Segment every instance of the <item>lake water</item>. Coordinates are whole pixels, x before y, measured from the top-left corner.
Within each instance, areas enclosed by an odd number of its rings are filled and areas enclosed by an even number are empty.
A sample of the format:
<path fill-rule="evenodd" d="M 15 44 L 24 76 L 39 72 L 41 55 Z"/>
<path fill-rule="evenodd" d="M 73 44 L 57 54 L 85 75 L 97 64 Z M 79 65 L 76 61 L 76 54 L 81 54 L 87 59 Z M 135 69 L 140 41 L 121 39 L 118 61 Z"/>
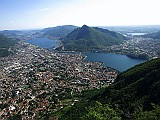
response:
<path fill-rule="evenodd" d="M 135 36 L 134 35 L 138 36 L 148 34 L 146 33 L 126 33 L 129 35 Z"/>
<path fill-rule="evenodd" d="M 145 60 L 135 59 L 130 58 L 125 55 L 115 54 L 99 53 L 86 52 L 84 53 L 83 54 L 88 57 L 83 61 L 103 62 L 103 65 L 106 66 L 111 67 L 120 71 L 121 71 L 121 72 L 126 70 L 134 66 L 143 62 L 145 62 Z M 26 42 L 36 45 L 37 45 L 42 48 L 46 48 L 50 50 L 52 50 L 53 45 L 54 47 L 58 46 L 57 41 L 59 40 L 53 40 L 46 38 L 33 38 L 35 39 L 27 40 L 26 41 Z"/>
<path fill-rule="evenodd" d="M 103 65 L 106 66 L 111 67 L 120 71 L 121 72 L 126 70 L 138 64 L 145 62 L 145 60 L 135 59 L 130 58 L 125 55 L 115 54 L 100 53 L 96 53 L 86 52 L 87 53 L 82 53 L 86 56 L 88 57 L 83 61 L 98 61 L 103 62 Z"/>
<path fill-rule="evenodd" d="M 34 38 L 30 40 L 26 40 L 26 42 L 31 43 L 29 44 L 37 45 L 42 48 L 46 48 L 52 50 L 52 48 L 58 46 L 58 42 L 57 44 L 58 40 L 54 40 L 46 38 Z"/>

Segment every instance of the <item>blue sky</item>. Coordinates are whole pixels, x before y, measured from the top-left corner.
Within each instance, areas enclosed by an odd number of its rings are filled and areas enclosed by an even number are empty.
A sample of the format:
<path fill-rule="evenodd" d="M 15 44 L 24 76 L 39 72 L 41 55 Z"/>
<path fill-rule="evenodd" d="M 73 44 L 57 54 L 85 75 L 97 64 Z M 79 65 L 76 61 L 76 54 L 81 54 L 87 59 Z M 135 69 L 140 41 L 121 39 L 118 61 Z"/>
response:
<path fill-rule="evenodd" d="M 159 13 L 160 9 L 159 4 L 159 0 L 0 0 L 0 30 L 13 29 L 26 29 L 39 28 L 52 27 L 60 25 L 72 25 L 81 26 L 84 24 L 91 26 L 105 26 L 128 25 L 160 25 L 160 17 Z"/>

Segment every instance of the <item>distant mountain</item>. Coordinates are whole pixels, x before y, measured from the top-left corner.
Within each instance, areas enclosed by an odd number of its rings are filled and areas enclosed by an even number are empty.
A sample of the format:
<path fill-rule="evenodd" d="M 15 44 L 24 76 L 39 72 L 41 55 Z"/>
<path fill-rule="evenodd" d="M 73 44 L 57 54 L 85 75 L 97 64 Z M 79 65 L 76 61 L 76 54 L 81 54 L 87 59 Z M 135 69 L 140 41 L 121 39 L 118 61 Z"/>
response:
<path fill-rule="evenodd" d="M 87 91 L 83 92 L 82 96 L 81 97 L 81 101 L 69 109 L 64 108 L 61 112 L 62 112 L 60 118 L 64 120 L 71 119 L 69 120 L 75 119 L 90 120 L 94 119 L 98 120 L 102 119 L 107 120 L 112 120 L 110 119 L 119 120 L 123 119 L 126 120 L 159 120 L 160 116 L 160 58 L 158 58 L 144 63 L 136 66 L 120 74 L 114 84 L 108 87 L 99 90 Z"/>
<path fill-rule="evenodd" d="M 0 31 L 0 34 L 2 34 L 6 36 L 13 37 L 17 36 L 18 35 L 24 33 L 22 31 L 14 30 L 3 30 L 5 31 Z"/>
<path fill-rule="evenodd" d="M 80 28 L 78 28 L 74 30 L 66 36 L 67 37 L 62 38 L 62 41 L 66 50 L 70 50 L 85 51 L 96 50 L 105 48 L 106 46 L 115 45 L 119 44 L 123 42 L 123 40 L 126 40 L 126 37 L 118 33 L 104 29 L 96 27 L 89 27 L 85 25 L 84 25 Z"/>
<path fill-rule="evenodd" d="M 18 34 L 22 33 L 22 31 L 14 30 L 3 30 L 5 31 L 0 31 L 1 34 Z"/>
<path fill-rule="evenodd" d="M 136 25 L 132 26 L 98 26 L 101 28 L 107 29 L 113 31 L 119 32 L 123 34 L 134 33 L 151 33 L 156 32 L 160 30 L 160 25 L 143 25 L 139 26 L 141 25 L 135 26 Z"/>
<path fill-rule="evenodd" d="M 63 25 L 65 26 L 61 26 L 46 28 L 41 31 L 43 32 L 45 36 L 52 37 L 60 37 L 58 38 L 66 36 L 68 34 L 72 31 L 78 27 L 71 25 Z"/>
<path fill-rule="evenodd" d="M 12 39 L 14 38 L 9 38 L 5 36 L 0 34 L 0 57 L 4 57 L 9 55 L 10 54 L 12 53 L 9 51 L 9 47 L 10 47 L 16 44 L 18 40 Z"/>
<path fill-rule="evenodd" d="M 148 34 L 142 36 L 145 37 L 146 37 L 154 39 L 160 39 L 160 31 L 157 32 Z"/>

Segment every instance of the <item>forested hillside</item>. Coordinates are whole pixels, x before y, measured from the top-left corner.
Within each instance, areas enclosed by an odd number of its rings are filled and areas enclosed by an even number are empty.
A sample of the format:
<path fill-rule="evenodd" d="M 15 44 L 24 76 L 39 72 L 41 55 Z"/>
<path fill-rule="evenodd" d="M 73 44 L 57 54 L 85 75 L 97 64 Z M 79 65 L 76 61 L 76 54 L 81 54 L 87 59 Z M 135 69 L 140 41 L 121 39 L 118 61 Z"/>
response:
<path fill-rule="evenodd" d="M 125 39 L 126 41 L 126 37 L 118 33 L 105 29 L 94 27 L 89 27 L 86 25 L 84 25 L 80 28 L 78 28 L 74 30 L 65 37 L 61 39 L 64 45 L 65 50 L 69 50 L 84 51 L 92 51 L 101 50 L 105 48 L 106 46 L 115 45 L 122 43 Z"/>
<path fill-rule="evenodd" d="M 160 59 L 158 58 L 142 64 L 136 66 L 120 74 L 114 84 L 106 88 L 100 89 L 101 90 L 88 91 L 84 92 L 81 96 L 82 100 L 74 106 L 71 107 L 66 109 L 66 108 L 57 113 L 60 119 L 65 120 L 73 120 L 77 119 L 88 120 L 120 120 L 124 119 L 129 120 L 127 119 L 136 120 L 159 120 L 160 116 Z"/>

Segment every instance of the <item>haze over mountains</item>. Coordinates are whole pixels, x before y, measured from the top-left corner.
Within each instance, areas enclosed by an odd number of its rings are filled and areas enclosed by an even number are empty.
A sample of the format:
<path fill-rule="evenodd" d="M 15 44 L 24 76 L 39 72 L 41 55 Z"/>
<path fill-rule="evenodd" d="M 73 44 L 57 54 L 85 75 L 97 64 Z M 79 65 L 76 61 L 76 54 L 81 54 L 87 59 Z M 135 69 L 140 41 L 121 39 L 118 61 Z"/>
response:
<path fill-rule="evenodd" d="M 70 25 L 64 25 L 60 26 L 52 27 L 42 29 L 28 30 L 6 30 L 0 31 L 0 33 L 8 36 L 14 36 L 23 34 L 25 35 L 29 33 L 33 33 L 33 32 L 37 34 L 38 35 L 42 35 L 46 37 L 55 38 L 59 38 L 64 37 L 74 30 L 74 29 L 79 28 L 78 26 Z M 147 25 L 149 26 L 145 25 L 147 26 L 98 26 L 98 28 L 107 29 L 111 31 L 115 31 L 115 32 L 123 34 L 130 33 L 147 33 L 145 34 L 155 33 L 160 31 L 160 26 L 158 25 Z M 95 28 L 94 26 L 93 28 Z"/>
<path fill-rule="evenodd" d="M 68 34 L 76 28 L 77 28 L 77 26 L 69 25 L 63 25 L 65 26 L 61 26 L 46 28 L 41 31 L 42 32 L 43 32 L 45 36 L 54 37 L 58 37 L 58 38 L 66 36 Z"/>

